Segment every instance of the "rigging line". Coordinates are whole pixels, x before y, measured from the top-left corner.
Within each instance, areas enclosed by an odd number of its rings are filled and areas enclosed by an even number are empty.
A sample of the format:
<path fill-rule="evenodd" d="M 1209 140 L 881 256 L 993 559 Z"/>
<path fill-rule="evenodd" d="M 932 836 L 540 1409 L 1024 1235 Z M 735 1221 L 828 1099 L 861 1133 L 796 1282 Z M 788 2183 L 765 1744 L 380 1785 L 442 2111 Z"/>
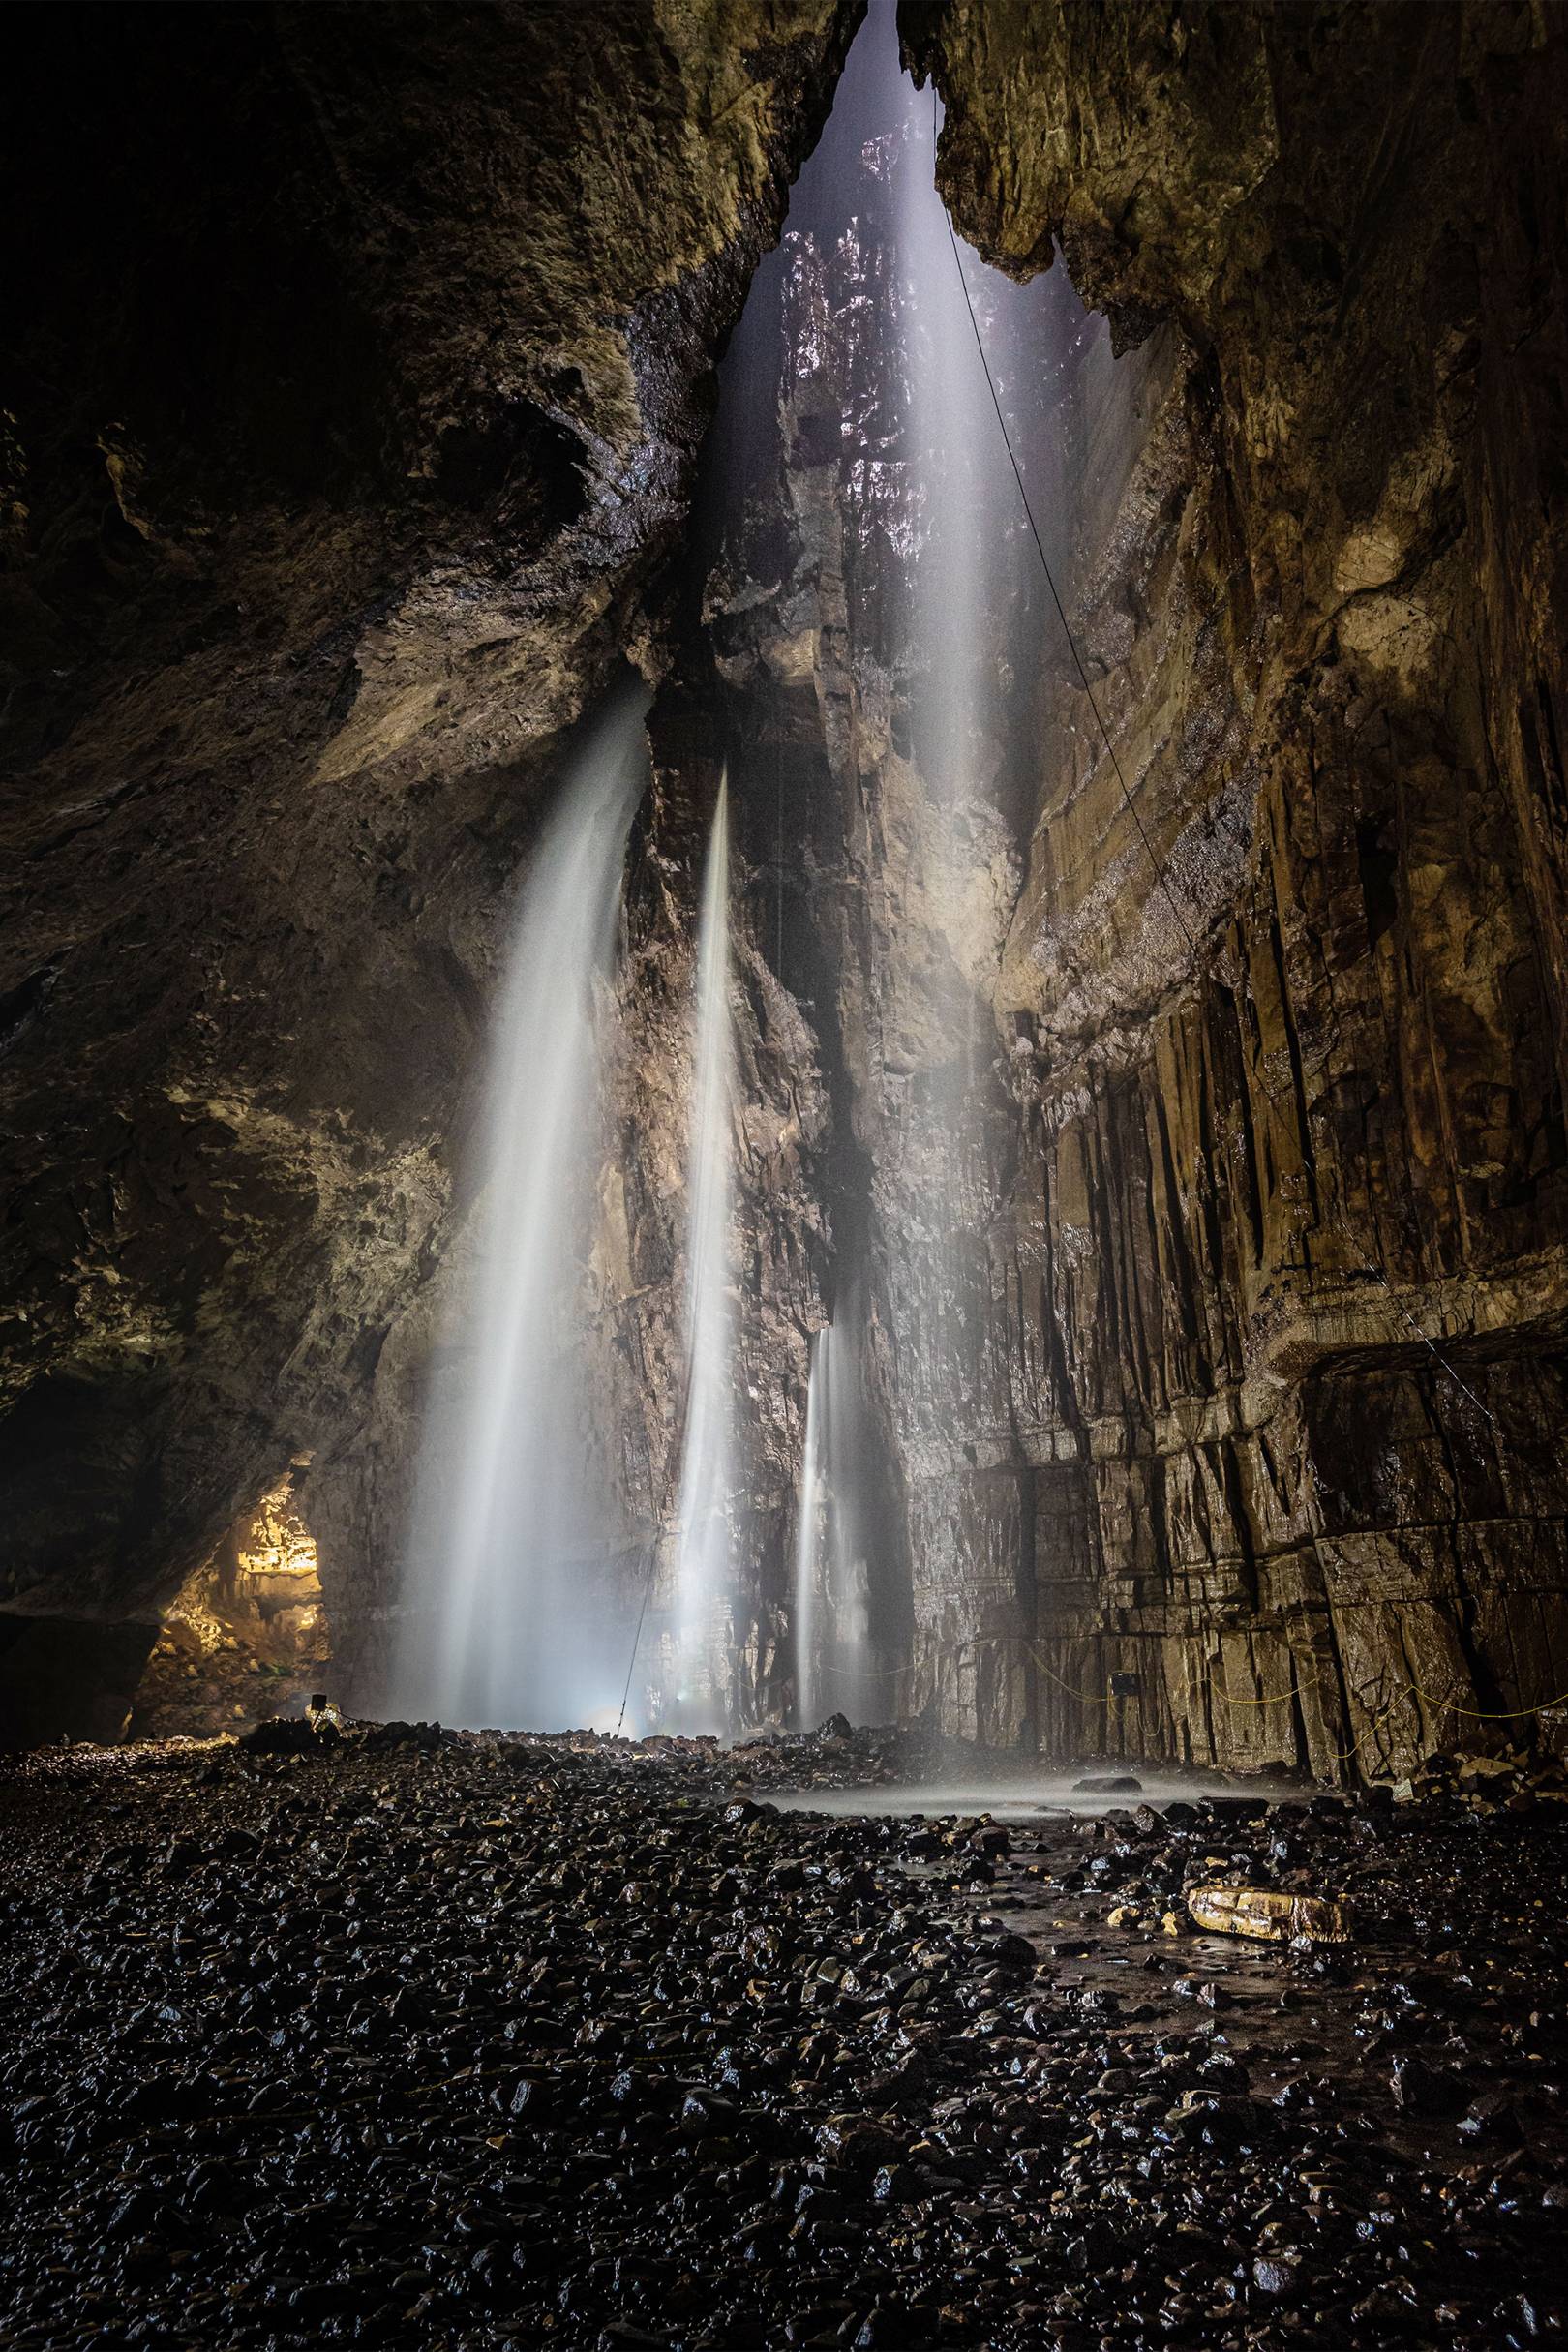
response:
<path fill-rule="evenodd" d="M 1038 528 L 988 362 L 951 222 L 944 205 L 944 222 L 982 371 L 1026 518 L 1062 629 L 1091 709 L 1101 735 L 1124 799 L 1153 869 L 1191 952 L 1197 956 L 1197 943 L 1171 888 L 1165 864 L 1155 850 L 1127 782 L 1071 629 Z M 1467 1400 L 1495 1430 L 1500 1428 L 1496 1415 L 1478 1396 L 1400 1299 L 1384 1271 L 1366 1253 L 1348 1228 L 1324 1206 L 1322 1221 L 1341 1234 L 1365 1272 L 1380 1285 L 1402 1321 Z M 1292 1139 L 1279 1101 L 1259 1077 L 1259 1092 L 1275 1118 L 1280 1136 L 1289 1148 Z"/>
<path fill-rule="evenodd" d="M 1080 680 L 1103 740 L 1125 802 L 1160 884 L 1190 950 L 1196 955 L 1198 943 L 1171 888 L 1163 862 L 1156 853 L 1127 781 L 1066 614 L 1035 519 L 996 391 L 963 269 L 951 222 L 944 205 L 944 219 L 981 367 L 1027 521 L 1062 629 Z"/>
<path fill-rule="evenodd" d="M 648 1565 L 622 1694 L 615 1736 L 621 1737 L 635 1666 L 653 1583 L 657 1557 L 658 1536 L 656 1531 L 650 1539 L 648 1547 Z"/>

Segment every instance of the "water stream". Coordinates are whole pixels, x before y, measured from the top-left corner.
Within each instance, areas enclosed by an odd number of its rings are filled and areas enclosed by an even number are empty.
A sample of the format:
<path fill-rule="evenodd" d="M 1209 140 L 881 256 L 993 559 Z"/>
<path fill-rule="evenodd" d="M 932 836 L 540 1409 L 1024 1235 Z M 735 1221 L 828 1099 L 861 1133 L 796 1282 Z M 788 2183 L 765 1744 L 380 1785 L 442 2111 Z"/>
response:
<path fill-rule="evenodd" d="M 897 75 L 898 153 L 892 175 L 897 207 L 897 267 L 902 298 L 899 318 L 908 388 L 912 500 L 917 547 L 911 682 L 915 758 L 940 802 L 957 804 L 986 783 L 983 729 L 995 719 L 985 670 L 989 570 L 993 528 L 1011 488 L 986 379 L 969 316 L 956 246 L 935 180 L 935 148 L 941 119 L 930 90 L 920 92 L 902 71 Z M 979 277 L 996 277 L 970 253 L 967 263 Z M 1001 281 L 1002 300 L 1018 291 Z"/>
<path fill-rule="evenodd" d="M 1016 527 L 1015 498 L 934 170 L 935 106 L 900 69 L 893 0 L 873 0 L 820 145 L 798 184 L 784 246 L 759 272 L 734 347 L 711 461 L 732 513 L 763 493 L 779 396 L 776 349 L 792 243 L 887 257 L 873 329 L 851 298 L 834 334 L 876 333 L 890 357 L 884 392 L 860 413 L 848 360 L 839 430 L 847 514 L 860 474 L 892 483 L 894 564 L 866 563 L 866 612 L 852 604 L 856 672 L 908 707 L 907 749 L 893 761 L 898 867 L 870 885 L 867 1030 L 898 1040 L 865 1108 L 882 1131 L 887 1191 L 859 1220 L 835 1217 L 834 1313 L 812 1346 L 791 1593 L 776 1596 L 793 1648 L 797 1719 L 888 1720 L 911 1609 L 887 1480 L 872 1475 L 893 1439 L 963 1476 L 965 1425 L 995 1406 L 979 1354 L 990 1286 L 977 1145 L 993 1040 L 988 971 L 970 957 L 976 908 L 996 898 L 1007 852 L 995 793 L 1004 656 L 994 626 L 1001 533 Z M 521 891 L 486 1084 L 470 1292 L 451 1325 L 429 1413 L 395 1677 L 399 1711 L 527 1730 L 598 1719 L 627 1682 L 631 1645 L 603 1498 L 616 1485 L 588 1421 L 590 1353 L 600 1342 L 587 1279 L 603 1140 L 594 999 L 608 978 L 626 831 L 642 781 L 646 696 L 609 710 L 573 763 Z M 687 1140 L 684 1319 L 673 1458 L 679 1463 L 675 1523 L 661 1510 L 644 1597 L 657 1591 L 641 1716 L 684 1732 L 720 1732 L 743 1712 L 738 1676 L 737 1534 L 746 1506 L 736 1440 L 740 1331 L 732 1238 L 736 1058 L 732 1010 L 730 786 L 722 782 L 714 810 L 698 921 Z M 1029 297 L 968 256 L 969 284 L 989 325 Z M 869 1333 L 894 1367 L 873 1416 L 864 1386 Z M 917 910 L 908 955 L 886 948 L 905 892 Z M 778 785 L 778 940 L 783 934 L 783 786 Z M 880 596 L 897 642 L 878 636 Z M 955 1584 L 965 1561 L 936 1563 Z"/>
<path fill-rule="evenodd" d="M 859 1725 L 887 1720 L 892 1712 L 892 1683 L 873 1638 L 872 1551 L 865 1465 L 872 1439 L 860 1376 L 861 1289 L 857 1282 L 836 1302 L 834 1317 L 813 1339 L 797 1534 L 795 1609 L 797 1712 L 800 1728 L 809 1729 L 828 1713 L 841 1713 Z"/>
<path fill-rule="evenodd" d="M 724 1720 L 724 1662 L 727 1655 L 732 1467 L 732 1393 L 736 1338 L 730 1251 L 733 1048 L 730 1001 L 728 779 L 721 781 L 708 854 L 697 945 L 696 1026 L 689 1138 L 686 1310 L 687 1356 L 676 1568 L 677 1686 L 666 1726 L 689 1732 L 718 1731 Z"/>
<path fill-rule="evenodd" d="M 471 1276 L 452 1315 L 427 1418 L 394 1666 L 395 1711 L 474 1728 L 551 1729 L 585 1720 L 624 1674 L 624 1634 L 583 1571 L 603 1553 L 586 1410 L 584 1353 L 589 1318 L 580 1290 L 596 1161 L 602 1148 L 596 994 L 610 977 L 627 831 L 645 778 L 645 691 L 627 687 L 607 708 L 573 758 L 518 895 L 501 992 L 494 1014 L 480 1130 Z"/>
<path fill-rule="evenodd" d="M 800 1729 L 814 1728 L 822 1712 L 818 1689 L 817 1659 L 819 1594 L 824 1546 L 824 1431 L 831 1325 L 820 1329 L 811 1343 L 796 1549 L 794 1637 L 795 1641 L 797 1718 Z"/>

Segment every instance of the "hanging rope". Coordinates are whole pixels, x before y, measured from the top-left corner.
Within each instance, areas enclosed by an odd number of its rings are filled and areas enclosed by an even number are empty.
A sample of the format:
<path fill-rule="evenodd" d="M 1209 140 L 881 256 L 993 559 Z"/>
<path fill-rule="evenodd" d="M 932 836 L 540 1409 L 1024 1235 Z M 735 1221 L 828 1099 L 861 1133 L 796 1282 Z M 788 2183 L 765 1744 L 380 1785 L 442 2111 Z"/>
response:
<path fill-rule="evenodd" d="M 615 1735 L 618 1739 L 621 1736 L 633 1675 L 655 1574 L 659 1538 L 656 1530 L 649 1540 L 648 1568 L 618 1719 Z"/>
<path fill-rule="evenodd" d="M 1044 549 L 990 369 L 950 218 L 944 207 L 944 220 L 981 370 L 1032 538 L 1071 658 L 1103 741 L 1125 803 L 1154 872 L 1191 953 L 1197 954 L 1197 942 L 1171 887 L 1166 864 L 1155 849 L 1126 779 L 1109 731 L 1096 697 Z M 1407 1310 L 1379 1265 L 1324 1204 L 1322 1221 L 1341 1235 L 1361 1270 L 1379 1283 L 1400 1317 L 1462 1393 L 1495 1429 L 1497 1419 Z M 1281 1105 L 1259 1072 L 1257 1087 L 1273 1115 L 1288 1155 L 1294 1142 Z M 933 85 L 933 124 L 935 133 L 936 93 Z"/>
<path fill-rule="evenodd" d="M 1413 1678 L 1400 1681 L 1372 1716 L 1361 1735 L 1349 1748 L 1336 1753 L 1330 1761 L 1344 1762 L 1355 1756 L 1402 1699 L 1416 1698 L 1434 1715 L 1446 1713 L 1479 1721 L 1501 1722 L 1523 1721 L 1545 1710 L 1568 1704 L 1568 1690 L 1517 1709 L 1482 1709 L 1463 1706 L 1454 1699 L 1434 1697 Z M 1082 1705 L 1111 1706 L 1120 1704 L 1117 1693 L 1087 1690 L 1067 1680 L 1042 1656 L 1036 1643 L 1021 1633 L 1005 1632 L 971 1637 L 956 1645 L 956 1657 L 998 1643 L 1019 1643 L 1028 1651 L 1038 1671 Z M 1323 1670 L 1304 1681 L 1298 1674 L 1289 1686 L 1275 1693 L 1247 1698 L 1227 1692 L 1211 1668 L 1202 1677 L 1212 1695 L 1226 1706 L 1258 1708 L 1287 1705 L 1303 1692 L 1322 1687 L 1329 1677 Z M 850 1682 L 885 1682 L 908 1675 L 908 1667 L 850 1669 L 826 1658 L 818 1663 L 821 1674 Z"/>

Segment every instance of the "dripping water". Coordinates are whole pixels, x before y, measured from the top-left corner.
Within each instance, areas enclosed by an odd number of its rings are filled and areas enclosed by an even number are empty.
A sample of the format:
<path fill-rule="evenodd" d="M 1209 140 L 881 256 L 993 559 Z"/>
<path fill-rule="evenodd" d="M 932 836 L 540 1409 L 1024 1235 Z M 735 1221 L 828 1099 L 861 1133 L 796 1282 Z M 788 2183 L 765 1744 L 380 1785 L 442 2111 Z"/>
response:
<path fill-rule="evenodd" d="M 818 1589 L 824 1548 L 824 1432 L 831 1325 L 820 1329 L 811 1342 L 797 1537 L 795 1591 L 796 1699 L 798 1726 L 802 1730 L 813 1729 L 821 1712 L 817 1688 Z"/>
<path fill-rule="evenodd" d="M 1006 488 L 991 458 L 995 433 L 989 391 L 976 352 L 962 287 L 956 276 L 948 215 L 935 181 L 938 114 L 929 92 L 922 94 L 899 73 L 901 122 L 893 183 L 896 201 L 900 321 L 907 376 L 916 550 L 911 691 L 914 748 L 918 764 L 940 799 L 950 804 L 964 799 L 981 782 L 983 731 L 996 722 L 983 674 L 987 611 L 991 590 L 987 554 L 999 492 Z"/>

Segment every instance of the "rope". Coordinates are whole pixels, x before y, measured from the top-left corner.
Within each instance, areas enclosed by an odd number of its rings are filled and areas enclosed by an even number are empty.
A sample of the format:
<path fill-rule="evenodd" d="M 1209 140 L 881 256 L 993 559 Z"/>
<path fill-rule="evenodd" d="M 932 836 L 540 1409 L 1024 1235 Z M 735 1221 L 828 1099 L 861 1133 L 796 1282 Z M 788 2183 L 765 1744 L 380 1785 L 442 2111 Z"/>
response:
<path fill-rule="evenodd" d="M 628 1668 L 615 1735 L 618 1740 L 622 1732 L 632 1679 L 654 1578 L 659 1539 L 656 1531 L 648 1544 L 648 1562 L 640 1610 L 628 1663 Z"/>
<path fill-rule="evenodd" d="M 648 1563 L 640 1609 L 629 1657 L 627 1674 L 618 1718 L 616 1736 L 621 1735 L 639 1648 L 655 1577 L 662 1522 L 668 1512 L 675 1489 L 674 1471 L 683 1451 L 693 1377 L 694 1356 L 688 1352 L 679 1420 L 666 1462 L 664 1507 L 657 1515 L 648 1546 Z"/>
<path fill-rule="evenodd" d="M 1025 1645 L 1038 1670 L 1045 1674 L 1048 1679 L 1084 1704 L 1093 1704 L 1107 1707 L 1117 1704 L 1116 1693 L 1100 1694 L 1078 1691 L 1044 1661 L 1034 1643 L 1025 1638 Z"/>
<path fill-rule="evenodd" d="M 1285 1704 L 1306 1689 L 1314 1689 L 1321 1686 L 1325 1678 L 1324 1674 L 1320 1672 L 1305 1683 L 1298 1675 L 1287 1689 L 1279 1693 L 1252 1697 L 1240 1697 L 1232 1695 L 1217 1682 L 1212 1674 L 1208 1677 L 1211 1688 L 1226 1705 L 1235 1706 L 1264 1707 Z"/>
<path fill-rule="evenodd" d="M 1414 1679 L 1401 1682 L 1371 1720 L 1360 1739 L 1334 1760 L 1342 1762 L 1353 1756 L 1401 1699 L 1415 1696 L 1434 1713 L 1446 1712 L 1480 1721 L 1521 1721 L 1568 1703 L 1568 1691 L 1515 1710 L 1468 1708 L 1448 1698 L 1435 1698 Z M 1040 1672 L 1080 1704 L 1109 1706 L 1118 1704 L 1117 1694 L 1089 1691 L 1072 1684 L 1052 1668 L 1030 1638 L 1015 1632 L 974 1636 L 956 1645 L 957 1657 L 992 1643 L 1022 1642 Z M 1303 1691 L 1322 1687 L 1328 1676 L 1322 1670 L 1306 1681 L 1298 1677 L 1283 1690 L 1251 1698 L 1230 1694 L 1211 1671 L 1203 1677 L 1212 1695 L 1230 1707 L 1260 1707 L 1284 1705 Z M 819 1672 L 845 1681 L 890 1681 L 909 1673 L 908 1667 L 851 1669 L 826 1659 L 819 1662 Z"/>
<path fill-rule="evenodd" d="M 1157 854 L 1129 788 L 1106 722 L 1094 693 L 1042 543 L 990 369 L 950 219 L 944 206 L 944 220 L 980 362 L 1029 528 L 1068 647 L 1104 744 L 1122 795 L 1147 857 L 1191 953 L 1197 955 L 1197 942 L 1173 892 L 1164 860 Z M 1382 1287 L 1400 1316 L 1465 1398 L 1496 1430 L 1497 1420 L 1399 1298 L 1387 1277 L 1344 1224 L 1323 1205 L 1322 1220 L 1341 1236 L 1361 1267 Z M 1280 1136 L 1289 1152 L 1293 1141 L 1281 1106 L 1259 1072 L 1255 1077 L 1260 1094 L 1275 1117 Z M 933 121 L 934 136 L 937 95 L 933 84 Z M 1308 1115 L 1303 1101 L 1303 1123 Z"/>

